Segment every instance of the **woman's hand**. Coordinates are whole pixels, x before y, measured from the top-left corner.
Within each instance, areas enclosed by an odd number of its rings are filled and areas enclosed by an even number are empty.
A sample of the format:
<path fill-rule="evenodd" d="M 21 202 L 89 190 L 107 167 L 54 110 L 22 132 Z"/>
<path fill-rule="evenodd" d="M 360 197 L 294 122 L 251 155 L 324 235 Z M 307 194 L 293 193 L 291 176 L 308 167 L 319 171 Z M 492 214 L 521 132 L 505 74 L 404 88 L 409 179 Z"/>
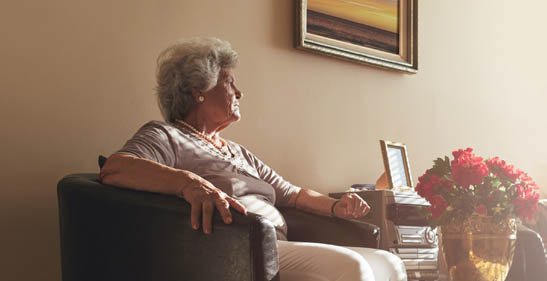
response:
<path fill-rule="evenodd" d="M 334 203 L 335 204 L 333 211 L 333 215 L 340 218 L 347 219 L 356 219 L 365 216 L 370 210 L 370 206 L 361 197 L 354 193 L 345 193 L 338 202 Z"/>
<path fill-rule="evenodd" d="M 193 228 L 197 230 L 200 225 L 199 219 L 202 218 L 203 231 L 210 234 L 212 230 L 211 222 L 215 206 L 219 211 L 223 221 L 228 224 L 232 222 L 232 218 L 230 210 L 230 206 L 241 213 L 246 214 L 246 208 L 240 203 L 223 192 L 208 181 L 197 175 L 189 171 L 171 168 L 167 166 L 147 159 L 143 159 L 132 155 L 120 153 L 116 153 L 111 155 L 101 170 L 101 181 L 106 184 L 117 186 L 133 188 L 133 189 L 166 194 L 171 194 L 183 197 L 191 204 L 191 224 Z"/>
<path fill-rule="evenodd" d="M 237 211 L 246 215 L 247 213 L 245 206 L 244 206 L 236 200 L 217 188 L 210 182 L 200 177 L 195 177 L 182 190 L 182 197 L 191 204 L 191 226 L 196 230 L 199 228 L 200 224 L 199 220 L 201 215 L 202 224 L 204 233 L 209 234 L 212 232 L 212 218 L 215 206 L 218 211 L 219 211 L 223 221 L 227 224 L 232 223 L 232 216 L 229 208 L 232 207 Z"/>

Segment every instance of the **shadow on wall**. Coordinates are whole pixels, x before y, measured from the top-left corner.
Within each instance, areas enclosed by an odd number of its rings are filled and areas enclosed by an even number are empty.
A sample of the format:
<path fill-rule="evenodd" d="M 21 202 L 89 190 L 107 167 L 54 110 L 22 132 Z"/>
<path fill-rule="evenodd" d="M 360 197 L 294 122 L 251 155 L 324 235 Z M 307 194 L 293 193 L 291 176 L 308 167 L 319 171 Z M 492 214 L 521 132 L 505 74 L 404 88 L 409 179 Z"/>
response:
<path fill-rule="evenodd" d="M 294 37 L 296 25 L 296 4 L 298 0 L 270 0 L 271 8 L 273 15 L 271 18 L 271 36 L 272 42 L 269 43 L 274 46 L 283 49 L 292 49 L 294 46 Z M 291 15 L 288 21 L 279 21 L 279 19 L 285 19 L 287 14 Z"/>

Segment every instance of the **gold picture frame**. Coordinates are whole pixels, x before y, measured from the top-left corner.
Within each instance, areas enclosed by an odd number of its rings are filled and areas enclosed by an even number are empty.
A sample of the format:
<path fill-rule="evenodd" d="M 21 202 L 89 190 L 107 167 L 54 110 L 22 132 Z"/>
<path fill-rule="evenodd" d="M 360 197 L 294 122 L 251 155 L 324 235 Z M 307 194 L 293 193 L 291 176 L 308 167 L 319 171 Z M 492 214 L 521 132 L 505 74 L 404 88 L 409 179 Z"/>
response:
<path fill-rule="evenodd" d="M 393 142 L 385 140 L 380 140 L 380 142 L 385 172 L 389 189 L 397 188 L 404 189 L 413 188 L 411 172 L 405 144 Z"/>
<path fill-rule="evenodd" d="M 296 48 L 324 54 L 364 64 L 407 73 L 417 73 L 418 67 L 418 55 L 417 0 L 297 0 Z M 376 10 L 381 10 L 383 14 L 379 14 Z"/>

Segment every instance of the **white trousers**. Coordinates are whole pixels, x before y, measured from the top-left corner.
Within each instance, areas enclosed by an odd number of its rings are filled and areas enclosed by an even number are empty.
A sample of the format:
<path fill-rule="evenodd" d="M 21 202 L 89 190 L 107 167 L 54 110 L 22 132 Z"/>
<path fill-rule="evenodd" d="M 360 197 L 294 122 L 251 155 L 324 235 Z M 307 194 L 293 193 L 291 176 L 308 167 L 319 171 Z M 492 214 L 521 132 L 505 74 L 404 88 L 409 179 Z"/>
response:
<path fill-rule="evenodd" d="M 386 251 L 376 249 L 352 247 L 343 247 L 325 244 L 301 242 L 278 241 L 278 245 L 280 264 L 280 277 L 281 281 L 405 281 L 407 280 L 405 267 L 401 259 L 395 255 Z"/>

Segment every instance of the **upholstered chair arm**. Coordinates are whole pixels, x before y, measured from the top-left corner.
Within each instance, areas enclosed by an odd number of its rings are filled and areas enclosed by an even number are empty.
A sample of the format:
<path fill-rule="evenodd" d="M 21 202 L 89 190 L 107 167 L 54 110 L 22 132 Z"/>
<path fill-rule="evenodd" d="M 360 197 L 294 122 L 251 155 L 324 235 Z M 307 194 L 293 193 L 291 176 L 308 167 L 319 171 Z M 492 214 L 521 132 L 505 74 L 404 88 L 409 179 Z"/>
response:
<path fill-rule="evenodd" d="M 190 223 L 190 205 L 177 197 L 146 192 L 142 192 L 104 185 L 99 182 L 97 174 L 77 174 L 65 177 L 58 183 L 58 193 L 61 234 L 61 251 L 63 280 L 153 280 L 157 281 L 180 280 L 278 280 L 278 261 L 275 230 L 271 223 L 259 216 L 251 214 L 247 216 L 233 212 L 233 223 L 229 225 L 222 223 L 217 212 L 213 219 L 213 233 L 209 236 L 192 229 Z"/>
<path fill-rule="evenodd" d="M 299 241 L 323 243 L 344 246 L 362 247 L 375 248 L 379 247 L 380 228 L 372 224 L 355 220 L 351 221 L 335 218 L 320 216 L 304 212 L 294 208 L 280 208 L 288 226 L 288 241 Z"/>
<path fill-rule="evenodd" d="M 544 281 L 547 275 L 547 258 L 544 245 L 541 236 L 536 232 L 523 225 L 519 225 L 517 229 L 517 237 L 515 251 L 511 268 L 505 281 L 518 281 L 522 280 L 531 281 Z"/>

